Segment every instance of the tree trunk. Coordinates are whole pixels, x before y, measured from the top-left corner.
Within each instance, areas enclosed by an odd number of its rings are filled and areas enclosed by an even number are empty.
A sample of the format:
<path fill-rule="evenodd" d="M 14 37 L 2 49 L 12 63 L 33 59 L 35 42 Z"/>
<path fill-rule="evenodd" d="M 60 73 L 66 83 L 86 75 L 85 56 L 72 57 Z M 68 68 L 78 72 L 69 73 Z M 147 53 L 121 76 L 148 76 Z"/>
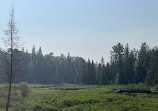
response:
<path fill-rule="evenodd" d="M 6 107 L 6 111 L 8 111 L 10 103 L 11 92 L 12 88 L 12 84 L 13 72 L 12 74 L 13 70 L 12 72 L 13 68 L 13 32 L 14 28 L 13 30 L 14 26 L 13 28 L 14 24 L 14 20 L 13 22 L 14 18 L 14 10 L 12 9 L 11 17 L 10 24 L 11 22 L 10 26 L 11 24 L 10 30 L 11 28 L 10 33 L 10 41 L 11 51 L 10 58 L 11 56 L 10 60 L 11 58 L 10 65 L 10 69 L 9 82 L 9 87 L 7 101 Z"/>

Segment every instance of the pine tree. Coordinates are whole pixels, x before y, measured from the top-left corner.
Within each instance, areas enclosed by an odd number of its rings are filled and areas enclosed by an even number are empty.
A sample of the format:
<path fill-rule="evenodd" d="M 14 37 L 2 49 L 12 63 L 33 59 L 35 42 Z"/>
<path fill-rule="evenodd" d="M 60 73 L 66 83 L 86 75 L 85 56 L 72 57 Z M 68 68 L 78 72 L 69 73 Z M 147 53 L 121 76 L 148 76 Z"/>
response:
<path fill-rule="evenodd" d="M 144 81 L 147 73 L 147 68 L 149 64 L 149 49 L 148 45 L 144 42 L 143 44 L 142 42 L 141 48 L 138 54 L 138 65 L 137 70 L 136 81 L 137 83 L 142 82 Z"/>
<path fill-rule="evenodd" d="M 96 70 L 93 59 L 92 61 L 91 66 L 91 84 L 95 84 L 96 82 Z"/>
<path fill-rule="evenodd" d="M 102 67 L 100 63 L 99 62 L 97 69 L 96 80 L 96 84 L 100 85 L 101 83 L 102 71 Z"/>
<path fill-rule="evenodd" d="M 149 67 L 147 67 L 146 84 L 147 83 L 149 85 L 153 86 L 153 85 L 157 84 L 157 79 L 158 65 L 158 48 L 156 47 L 154 48 L 153 49 L 149 51 L 150 57 Z"/>
<path fill-rule="evenodd" d="M 122 64 L 123 60 L 122 62 L 123 50 L 124 48 L 122 44 L 119 43 L 111 48 L 114 50 L 112 52 L 111 50 L 112 58 L 114 58 L 114 61 L 117 67 L 116 66 L 117 70 L 117 78 L 118 76 L 117 80 L 118 78 L 118 84 L 123 84 L 123 79 L 124 79 L 122 74 L 123 72 L 123 62 Z"/>

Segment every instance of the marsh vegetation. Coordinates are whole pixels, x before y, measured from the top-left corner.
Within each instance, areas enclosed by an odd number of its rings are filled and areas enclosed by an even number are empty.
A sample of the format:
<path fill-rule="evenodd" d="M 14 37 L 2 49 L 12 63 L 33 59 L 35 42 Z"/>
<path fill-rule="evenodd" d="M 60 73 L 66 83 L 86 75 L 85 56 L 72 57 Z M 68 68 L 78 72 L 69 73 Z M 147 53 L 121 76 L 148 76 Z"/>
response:
<path fill-rule="evenodd" d="M 101 85 L 75 85 L 71 84 L 53 85 L 28 84 L 31 90 L 27 97 L 23 97 L 19 90 L 17 91 L 18 101 L 13 99 L 12 100 L 10 110 L 11 108 L 11 111 L 60 111 L 157 111 L 158 109 L 158 94 L 135 93 L 116 93 L 116 91 L 122 89 L 137 88 L 147 88 L 140 84 L 138 85 L 109 85 L 105 86 Z M 4 97 L 5 93 L 5 85 L 0 84 L 1 89 L 0 98 L 0 107 L 2 111 L 4 111 L 5 107 L 5 105 L 4 101 L 6 98 Z M 153 86 L 150 90 L 154 91 L 157 89 Z"/>

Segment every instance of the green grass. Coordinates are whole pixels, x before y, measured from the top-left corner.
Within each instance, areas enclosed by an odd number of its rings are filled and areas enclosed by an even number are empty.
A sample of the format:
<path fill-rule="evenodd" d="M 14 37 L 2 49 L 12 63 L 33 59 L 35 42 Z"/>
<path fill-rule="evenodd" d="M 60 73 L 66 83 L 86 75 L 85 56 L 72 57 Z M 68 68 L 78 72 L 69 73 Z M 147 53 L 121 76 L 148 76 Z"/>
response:
<path fill-rule="evenodd" d="M 158 94 L 130 94 L 126 93 L 120 94 L 115 92 L 116 90 L 121 89 L 132 87 L 133 88 L 134 87 L 138 88 L 138 86 L 136 85 L 121 86 L 113 85 L 106 86 L 92 85 L 74 85 L 70 84 L 58 85 L 48 85 L 31 84 L 30 86 L 32 90 L 28 97 L 24 98 L 21 97 L 19 92 L 18 96 L 20 103 L 15 103 L 15 101 L 12 102 L 12 110 L 10 111 L 19 111 L 14 109 L 18 107 L 25 109 L 27 111 L 158 111 Z M 5 90 L 1 90 L 0 97 L 0 104 L 4 104 L 4 97 L 1 95 L 5 94 Z M 42 87 L 47 87 L 47 85 L 49 89 L 39 89 Z M 0 88 L 2 89 L 4 85 L 0 85 Z M 5 107 L 0 105 L 0 111 L 1 111 L 2 107 Z"/>

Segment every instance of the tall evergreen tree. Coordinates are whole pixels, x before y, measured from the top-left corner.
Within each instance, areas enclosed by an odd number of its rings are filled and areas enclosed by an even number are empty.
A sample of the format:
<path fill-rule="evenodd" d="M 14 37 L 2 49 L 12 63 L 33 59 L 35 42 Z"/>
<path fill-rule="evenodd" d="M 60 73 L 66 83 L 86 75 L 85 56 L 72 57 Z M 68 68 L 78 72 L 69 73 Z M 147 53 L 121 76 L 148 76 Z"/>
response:
<path fill-rule="evenodd" d="M 142 42 L 141 48 L 138 54 L 138 65 L 137 69 L 136 82 L 138 83 L 145 80 L 146 74 L 147 74 L 147 70 L 149 63 L 149 49 L 148 45 L 144 42 L 143 44 Z"/>
<path fill-rule="evenodd" d="M 157 81 L 158 77 L 157 79 L 158 65 L 158 48 L 156 47 L 154 48 L 153 49 L 149 51 L 150 55 L 150 59 L 149 66 L 147 69 L 146 83 L 149 85 L 152 85 L 150 86 L 157 84 Z"/>
<path fill-rule="evenodd" d="M 96 80 L 96 84 L 100 85 L 101 83 L 102 71 L 102 66 L 99 62 L 97 69 Z"/>
<path fill-rule="evenodd" d="M 112 52 L 111 50 L 112 58 L 114 58 L 114 61 L 117 67 L 116 66 L 117 70 L 117 77 L 118 81 L 117 79 L 118 84 L 123 84 L 123 80 L 124 78 L 122 74 L 123 74 L 123 60 L 122 62 L 123 50 L 124 48 L 122 44 L 120 43 L 119 43 L 111 48 L 114 50 Z"/>

